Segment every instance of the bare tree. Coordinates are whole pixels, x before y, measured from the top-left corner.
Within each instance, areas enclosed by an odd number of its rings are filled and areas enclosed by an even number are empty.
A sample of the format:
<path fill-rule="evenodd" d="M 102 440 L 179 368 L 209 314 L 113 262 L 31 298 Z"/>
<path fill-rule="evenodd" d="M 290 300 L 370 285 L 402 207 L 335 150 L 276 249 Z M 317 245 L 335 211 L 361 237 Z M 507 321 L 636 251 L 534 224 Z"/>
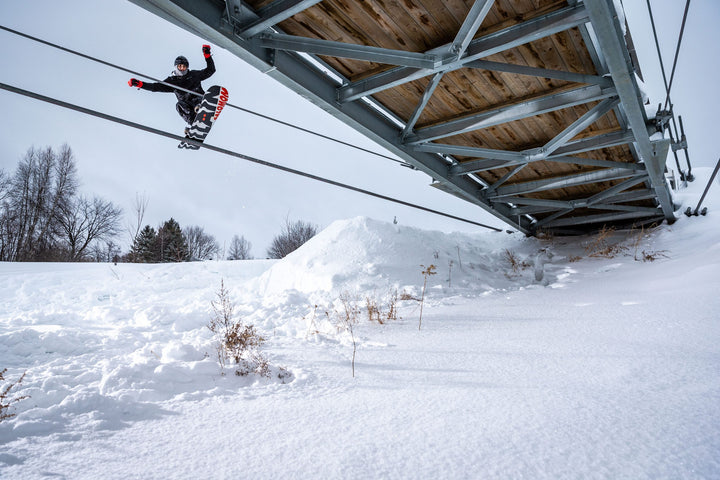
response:
<path fill-rule="evenodd" d="M 0 261 L 8 259 L 6 249 L 9 249 L 10 232 L 8 223 L 9 221 L 7 201 L 10 193 L 10 179 L 4 170 L 0 170 Z"/>
<path fill-rule="evenodd" d="M 35 260 L 46 260 L 57 254 L 58 247 L 56 237 L 59 231 L 59 215 L 69 205 L 77 190 L 78 182 L 74 158 L 70 147 L 63 145 L 57 154 L 49 147 L 43 150 L 31 148 L 20 162 L 13 177 L 2 182 L 6 185 L 0 190 L 2 202 L 2 218 L 0 222 L 2 247 L 2 260 L 20 261 Z"/>
<path fill-rule="evenodd" d="M 143 227 L 143 221 L 149 200 L 144 192 L 142 195 L 136 193 L 135 201 L 133 205 L 133 211 L 135 215 L 135 223 L 133 224 L 127 223 L 127 230 L 130 237 L 130 242 L 132 246 L 135 242 Z M 134 262 L 137 261 L 134 257 L 132 249 L 130 252 L 130 261 Z"/>
<path fill-rule="evenodd" d="M 107 240 L 103 242 L 99 241 L 94 242 L 91 248 L 91 253 L 90 255 L 95 262 L 115 262 L 120 258 L 121 252 L 121 248 L 112 240 Z"/>
<path fill-rule="evenodd" d="M 203 228 L 198 226 L 191 226 L 182 230 L 186 240 L 191 261 L 205 260 L 212 259 L 212 257 L 216 255 L 219 250 L 219 245 L 214 236 L 205 233 Z"/>
<path fill-rule="evenodd" d="M 246 240 L 244 236 L 240 236 L 234 235 L 231 241 L 229 253 L 227 260 L 245 260 L 252 259 L 250 252 L 252 246 L 250 242 Z"/>
<path fill-rule="evenodd" d="M 96 240 L 108 240 L 118 233 L 122 210 L 110 202 L 97 197 L 90 201 L 84 197 L 80 197 L 63 210 L 60 220 L 63 235 L 62 239 L 67 249 L 68 260 L 75 261 L 81 260 L 89 253 L 88 248 L 90 244 Z"/>
<path fill-rule="evenodd" d="M 276 236 L 273 241 L 267 252 L 269 258 L 278 259 L 283 258 L 301 246 L 317 234 L 317 228 L 315 225 L 301 221 L 291 222 L 286 219 L 286 223 L 282 230 L 281 234 Z"/>
<path fill-rule="evenodd" d="M 10 179 L 4 170 L 0 169 L 0 206 L 5 201 L 9 194 L 10 183 Z"/>

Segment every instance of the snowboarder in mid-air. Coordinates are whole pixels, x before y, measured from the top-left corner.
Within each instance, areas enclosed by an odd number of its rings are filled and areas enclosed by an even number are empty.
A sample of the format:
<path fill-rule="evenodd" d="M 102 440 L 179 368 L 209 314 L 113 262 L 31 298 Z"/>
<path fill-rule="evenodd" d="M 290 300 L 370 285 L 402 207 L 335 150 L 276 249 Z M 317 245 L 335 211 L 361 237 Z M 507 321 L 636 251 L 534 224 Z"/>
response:
<path fill-rule="evenodd" d="M 207 65 L 205 69 L 199 70 L 189 70 L 189 63 L 186 57 L 178 56 L 174 63 L 175 67 L 171 75 L 162 82 L 152 83 L 146 83 L 132 77 L 128 82 L 129 86 L 156 92 L 174 92 L 178 100 L 176 108 L 180 116 L 185 120 L 188 125 L 185 130 L 186 137 L 192 125 L 204 94 L 206 94 L 200 83 L 215 73 L 215 65 L 210 50 L 210 45 L 203 45 L 202 50 Z M 173 88 L 174 85 L 185 90 Z"/>

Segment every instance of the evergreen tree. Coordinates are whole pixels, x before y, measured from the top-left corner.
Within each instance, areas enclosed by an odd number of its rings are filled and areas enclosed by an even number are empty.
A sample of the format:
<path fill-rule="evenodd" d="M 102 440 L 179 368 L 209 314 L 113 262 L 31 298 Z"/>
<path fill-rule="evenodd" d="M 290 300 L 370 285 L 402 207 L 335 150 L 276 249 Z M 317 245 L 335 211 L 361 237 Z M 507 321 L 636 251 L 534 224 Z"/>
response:
<path fill-rule="evenodd" d="M 186 239 L 178 222 L 172 218 L 163 224 L 158 231 L 157 238 L 160 253 L 159 258 L 161 262 L 180 262 L 189 260 L 190 254 Z"/>
<path fill-rule="evenodd" d="M 159 261 L 159 257 L 157 247 L 157 235 L 154 228 L 147 224 L 135 239 L 131 248 L 132 257 L 135 262 L 146 263 L 151 263 Z"/>

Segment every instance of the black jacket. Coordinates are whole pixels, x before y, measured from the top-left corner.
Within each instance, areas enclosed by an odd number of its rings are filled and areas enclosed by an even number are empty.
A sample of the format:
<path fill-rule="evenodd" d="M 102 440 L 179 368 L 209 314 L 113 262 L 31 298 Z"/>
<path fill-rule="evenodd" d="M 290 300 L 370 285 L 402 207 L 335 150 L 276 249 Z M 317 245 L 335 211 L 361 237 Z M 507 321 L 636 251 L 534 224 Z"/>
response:
<path fill-rule="evenodd" d="M 176 90 L 172 86 L 161 83 L 144 83 L 141 88 L 147 90 L 155 92 L 173 92 L 175 93 L 179 103 L 193 107 L 201 102 L 201 95 L 205 93 L 200 83 L 211 76 L 216 71 L 212 57 L 206 57 L 207 68 L 200 70 L 188 70 L 186 74 L 182 76 L 171 75 L 164 80 L 165 83 L 177 86 L 200 94 L 200 96 L 180 90 Z"/>

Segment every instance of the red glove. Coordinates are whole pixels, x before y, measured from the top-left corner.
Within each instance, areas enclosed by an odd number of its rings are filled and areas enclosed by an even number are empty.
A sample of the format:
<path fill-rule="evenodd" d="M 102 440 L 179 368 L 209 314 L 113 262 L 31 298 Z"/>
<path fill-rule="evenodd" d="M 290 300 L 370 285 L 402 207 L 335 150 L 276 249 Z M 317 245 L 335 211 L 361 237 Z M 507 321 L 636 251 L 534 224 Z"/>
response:
<path fill-rule="evenodd" d="M 132 78 L 128 81 L 128 85 L 132 87 L 135 87 L 142 88 L 143 84 L 143 82 L 134 78 Z"/>
<path fill-rule="evenodd" d="M 202 51 L 203 53 L 205 58 L 207 58 L 211 56 L 210 47 L 211 49 L 210 45 L 203 45 L 202 47 Z"/>

